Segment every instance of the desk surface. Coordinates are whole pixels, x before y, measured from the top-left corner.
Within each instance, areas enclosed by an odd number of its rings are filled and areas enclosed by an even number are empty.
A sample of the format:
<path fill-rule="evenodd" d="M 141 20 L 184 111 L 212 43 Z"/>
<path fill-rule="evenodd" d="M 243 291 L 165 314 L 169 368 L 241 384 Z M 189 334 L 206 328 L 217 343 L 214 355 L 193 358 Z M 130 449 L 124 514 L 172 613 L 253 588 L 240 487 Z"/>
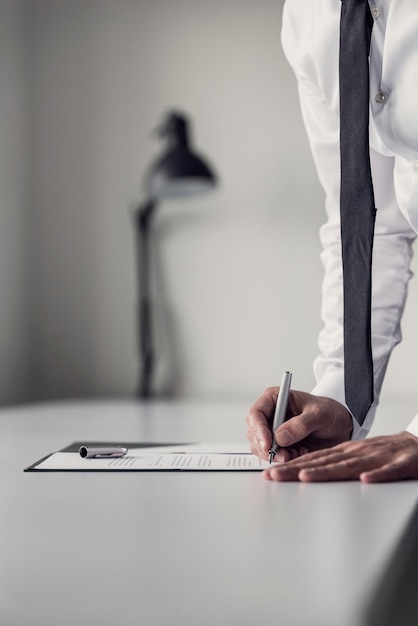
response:
<path fill-rule="evenodd" d="M 129 625 L 160 626 L 167 623 L 187 626 L 277 624 L 284 626 L 356 626 L 364 623 L 363 612 L 413 512 L 417 501 L 417 482 L 365 486 L 354 482 L 327 484 L 280 484 L 264 481 L 259 473 L 41 473 L 24 473 L 23 468 L 40 458 L 77 440 L 177 441 L 182 442 L 245 441 L 245 406 L 159 402 L 145 405 L 129 402 L 45 404 L 0 411 L 1 454 L 0 623 L 5 626 Z"/>

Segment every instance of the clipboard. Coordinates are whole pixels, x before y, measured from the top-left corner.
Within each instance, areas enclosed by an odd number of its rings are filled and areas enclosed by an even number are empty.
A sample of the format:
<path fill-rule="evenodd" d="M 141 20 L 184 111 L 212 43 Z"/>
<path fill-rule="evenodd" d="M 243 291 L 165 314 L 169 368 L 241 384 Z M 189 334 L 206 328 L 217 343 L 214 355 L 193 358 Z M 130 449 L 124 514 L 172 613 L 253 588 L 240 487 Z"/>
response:
<path fill-rule="evenodd" d="M 177 471 L 258 471 L 269 467 L 269 463 L 251 454 L 248 450 L 248 444 L 189 443 L 107 441 L 75 441 L 57 452 L 50 453 L 24 469 L 24 472 L 99 472 L 120 471 L 124 472 Z M 79 452 L 81 446 L 92 447 L 123 447 L 128 449 L 128 453 L 122 457 L 114 458 L 102 458 L 82 459 Z"/>

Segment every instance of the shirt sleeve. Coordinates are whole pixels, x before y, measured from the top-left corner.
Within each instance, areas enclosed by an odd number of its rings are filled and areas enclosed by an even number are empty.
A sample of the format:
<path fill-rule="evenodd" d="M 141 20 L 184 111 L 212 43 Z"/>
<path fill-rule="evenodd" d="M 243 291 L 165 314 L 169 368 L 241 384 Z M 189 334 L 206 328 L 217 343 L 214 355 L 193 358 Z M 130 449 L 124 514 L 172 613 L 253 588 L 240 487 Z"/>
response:
<path fill-rule="evenodd" d="M 338 76 L 335 65 L 323 62 L 323 56 L 317 55 L 315 46 L 309 47 L 312 39 L 304 24 L 304 32 L 299 31 L 296 19 L 285 11 L 283 18 L 282 42 L 283 48 L 296 76 L 302 116 L 320 182 L 325 192 L 325 205 L 327 220 L 320 230 L 320 237 L 322 248 L 321 258 L 324 270 L 321 313 L 323 324 L 318 340 L 320 352 L 314 363 L 315 385 L 312 394 L 334 398 L 346 407 L 344 396 L 343 317 L 343 295 L 339 204 L 340 182 Z M 383 381 L 391 351 L 401 339 L 400 323 L 406 299 L 408 282 L 411 276 L 410 263 L 412 254 L 411 247 L 416 234 L 398 209 L 393 180 L 395 157 L 382 155 L 371 149 L 371 162 L 377 212 L 373 253 L 372 288 L 372 342 L 374 369 L 375 399 L 361 428 L 353 417 L 353 439 L 360 439 L 366 436 L 373 422 Z M 328 53 L 328 58 L 333 56 L 331 49 Z"/>

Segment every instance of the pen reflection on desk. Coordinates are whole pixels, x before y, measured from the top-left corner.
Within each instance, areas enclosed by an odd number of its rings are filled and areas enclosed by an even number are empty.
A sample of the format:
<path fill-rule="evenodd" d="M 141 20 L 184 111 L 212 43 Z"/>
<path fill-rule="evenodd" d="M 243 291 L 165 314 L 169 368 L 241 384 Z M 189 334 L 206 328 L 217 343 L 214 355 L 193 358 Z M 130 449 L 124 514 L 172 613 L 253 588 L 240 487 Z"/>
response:
<path fill-rule="evenodd" d="M 275 433 L 277 429 L 285 420 L 289 397 L 292 374 L 287 371 L 284 374 L 280 387 L 277 401 L 275 411 L 272 428 L 272 444 L 269 453 L 269 463 L 271 464 L 275 457 L 278 449 L 278 445 L 275 441 Z"/>
<path fill-rule="evenodd" d="M 80 456 L 85 459 L 92 458 L 108 458 L 121 457 L 126 455 L 129 449 L 119 446 L 111 446 L 93 447 L 81 446 L 79 449 Z"/>

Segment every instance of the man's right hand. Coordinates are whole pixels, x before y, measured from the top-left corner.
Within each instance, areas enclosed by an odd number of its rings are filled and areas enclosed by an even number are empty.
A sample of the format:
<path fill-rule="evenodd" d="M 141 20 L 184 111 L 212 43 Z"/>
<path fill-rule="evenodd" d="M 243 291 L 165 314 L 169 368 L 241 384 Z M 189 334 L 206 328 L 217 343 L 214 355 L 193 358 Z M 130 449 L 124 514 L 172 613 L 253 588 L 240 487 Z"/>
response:
<path fill-rule="evenodd" d="M 275 462 L 285 462 L 310 452 L 330 447 L 351 439 L 352 429 L 352 418 L 348 410 L 341 404 L 335 400 L 329 398 L 316 396 L 305 392 L 292 390 L 290 393 L 286 421 L 275 431 L 275 440 L 280 447 L 275 458 Z M 247 415 L 246 420 L 248 427 L 247 435 L 252 453 L 266 460 L 268 459 L 268 452 L 272 444 L 272 435 L 271 430 L 279 389 L 278 387 L 271 387 L 266 389 L 250 409 Z"/>

